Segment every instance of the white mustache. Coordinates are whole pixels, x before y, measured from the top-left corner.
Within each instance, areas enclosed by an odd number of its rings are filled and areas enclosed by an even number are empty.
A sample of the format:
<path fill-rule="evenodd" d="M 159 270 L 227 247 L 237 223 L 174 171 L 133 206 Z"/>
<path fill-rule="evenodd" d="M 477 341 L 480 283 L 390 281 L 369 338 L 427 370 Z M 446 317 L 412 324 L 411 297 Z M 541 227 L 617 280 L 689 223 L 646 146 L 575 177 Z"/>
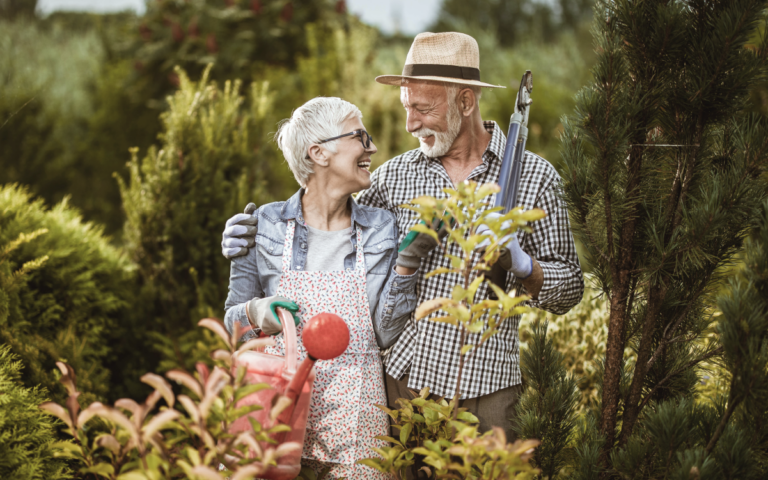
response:
<path fill-rule="evenodd" d="M 437 132 L 427 128 L 422 128 L 422 129 L 412 132 L 412 135 L 417 138 L 422 139 L 430 136 L 437 135 Z"/>

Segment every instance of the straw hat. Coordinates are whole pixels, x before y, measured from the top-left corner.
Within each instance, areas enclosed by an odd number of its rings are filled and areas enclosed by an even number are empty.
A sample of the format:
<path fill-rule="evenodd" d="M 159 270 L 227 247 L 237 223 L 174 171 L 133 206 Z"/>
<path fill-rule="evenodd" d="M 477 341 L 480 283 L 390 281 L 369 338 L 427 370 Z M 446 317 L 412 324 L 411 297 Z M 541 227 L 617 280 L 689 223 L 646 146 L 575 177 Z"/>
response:
<path fill-rule="evenodd" d="M 376 81 L 383 84 L 400 86 L 403 79 L 429 80 L 493 88 L 506 88 L 506 87 L 480 82 L 479 55 L 479 48 L 475 39 L 468 35 L 456 32 L 436 33 L 425 32 L 417 35 L 408 53 L 402 75 L 385 75 L 376 77 Z"/>

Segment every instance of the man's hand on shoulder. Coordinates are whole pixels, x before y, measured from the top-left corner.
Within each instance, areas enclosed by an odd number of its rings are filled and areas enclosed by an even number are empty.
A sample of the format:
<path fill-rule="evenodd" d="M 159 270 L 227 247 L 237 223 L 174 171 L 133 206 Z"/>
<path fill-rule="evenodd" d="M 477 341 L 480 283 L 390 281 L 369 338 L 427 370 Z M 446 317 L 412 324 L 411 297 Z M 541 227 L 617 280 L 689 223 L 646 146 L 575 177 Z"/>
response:
<path fill-rule="evenodd" d="M 259 208 L 253 203 L 249 203 L 245 208 L 244 213 L 236 215 L 227 220 L 225 229 L 222 235 L 222 253 L 226 258 L 230 260 L 237 257 L 246 255 L 249 249 L 255 245 L 255 239 L 257 232 L 258 217 L 252 214 Z"/>

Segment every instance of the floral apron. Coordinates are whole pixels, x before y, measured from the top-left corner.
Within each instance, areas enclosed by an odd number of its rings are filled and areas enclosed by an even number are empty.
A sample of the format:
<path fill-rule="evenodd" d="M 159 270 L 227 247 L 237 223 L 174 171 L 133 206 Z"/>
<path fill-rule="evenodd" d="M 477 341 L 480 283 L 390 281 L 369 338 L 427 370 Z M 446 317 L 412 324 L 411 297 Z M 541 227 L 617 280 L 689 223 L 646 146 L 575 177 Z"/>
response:
<path fill-rule="evenodd" d="M 324 312 L 334 313 L 344 319 L 350 331 L 350 343 L 344 354 L 332 360 L 320 360 L 315 364 L 316 374 L 309 410 L 306 434 L 302 456 L 306 465 L 322 469 L 325 463 L 332 464 L 331 479 L 342 475 L 349 479 L 388 479 L 392 477 L 354 463 L 358 460 L 373 456 L 372 447 L 383 447 L 385 443 L 373 437 L 388 434 L 388 417 L 374 404 L 386 404 L 382 367 L 374 334 L 366 288 L 366 278 L 361 229 L 356 227 L 357 247 L 355 268 L 344 271 L 305 272 L 291 269 L 295 221 L 288 221 L 282 259 L 282 273 L 276 294 L 290 299 L 299 305 L 302 322 L 297 328 L 297 336 L 301 339 L 304 324 L 317 314 Z M 266 348 L 267 353 L 284 355 L 284 340 L 282 334 L 275 336 L 276 346 Z M 299 362 L 305 358 L 306 352 L 300 340 L 298 348 Z"/>

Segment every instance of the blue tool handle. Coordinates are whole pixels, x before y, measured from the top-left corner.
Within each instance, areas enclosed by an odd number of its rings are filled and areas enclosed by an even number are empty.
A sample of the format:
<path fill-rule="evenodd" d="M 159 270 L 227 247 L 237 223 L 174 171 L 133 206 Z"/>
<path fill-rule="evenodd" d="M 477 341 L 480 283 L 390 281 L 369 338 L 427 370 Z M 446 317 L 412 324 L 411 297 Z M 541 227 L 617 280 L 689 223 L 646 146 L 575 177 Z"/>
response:
<path fill-rule="evenodd" d="M 495 207 L 501 206 L 505 208 L 504 213 L 510 209 L 507 206 L 507 198 L 510 187 L 516 188 L 515 181 L 513 175 L 516 152 L 520 128 L 520 123 L 516 121 L 511 121 L 508 132 L 507 139 L 499 179 L 499 184 L 501 191 L 496 195 Z"/>
<path fill-rule="evenodd" d="M 522 135 L 518 140 L 516 147 L 511 176 L 512 181 L 509 184 L 506 190 L 505 201 L 504 208 L 505 206 L 505 213 L 519 205 L 518 204 L 517 199 L 522 167 L 522 160 L 525 150 L 526 140 Z"/>

